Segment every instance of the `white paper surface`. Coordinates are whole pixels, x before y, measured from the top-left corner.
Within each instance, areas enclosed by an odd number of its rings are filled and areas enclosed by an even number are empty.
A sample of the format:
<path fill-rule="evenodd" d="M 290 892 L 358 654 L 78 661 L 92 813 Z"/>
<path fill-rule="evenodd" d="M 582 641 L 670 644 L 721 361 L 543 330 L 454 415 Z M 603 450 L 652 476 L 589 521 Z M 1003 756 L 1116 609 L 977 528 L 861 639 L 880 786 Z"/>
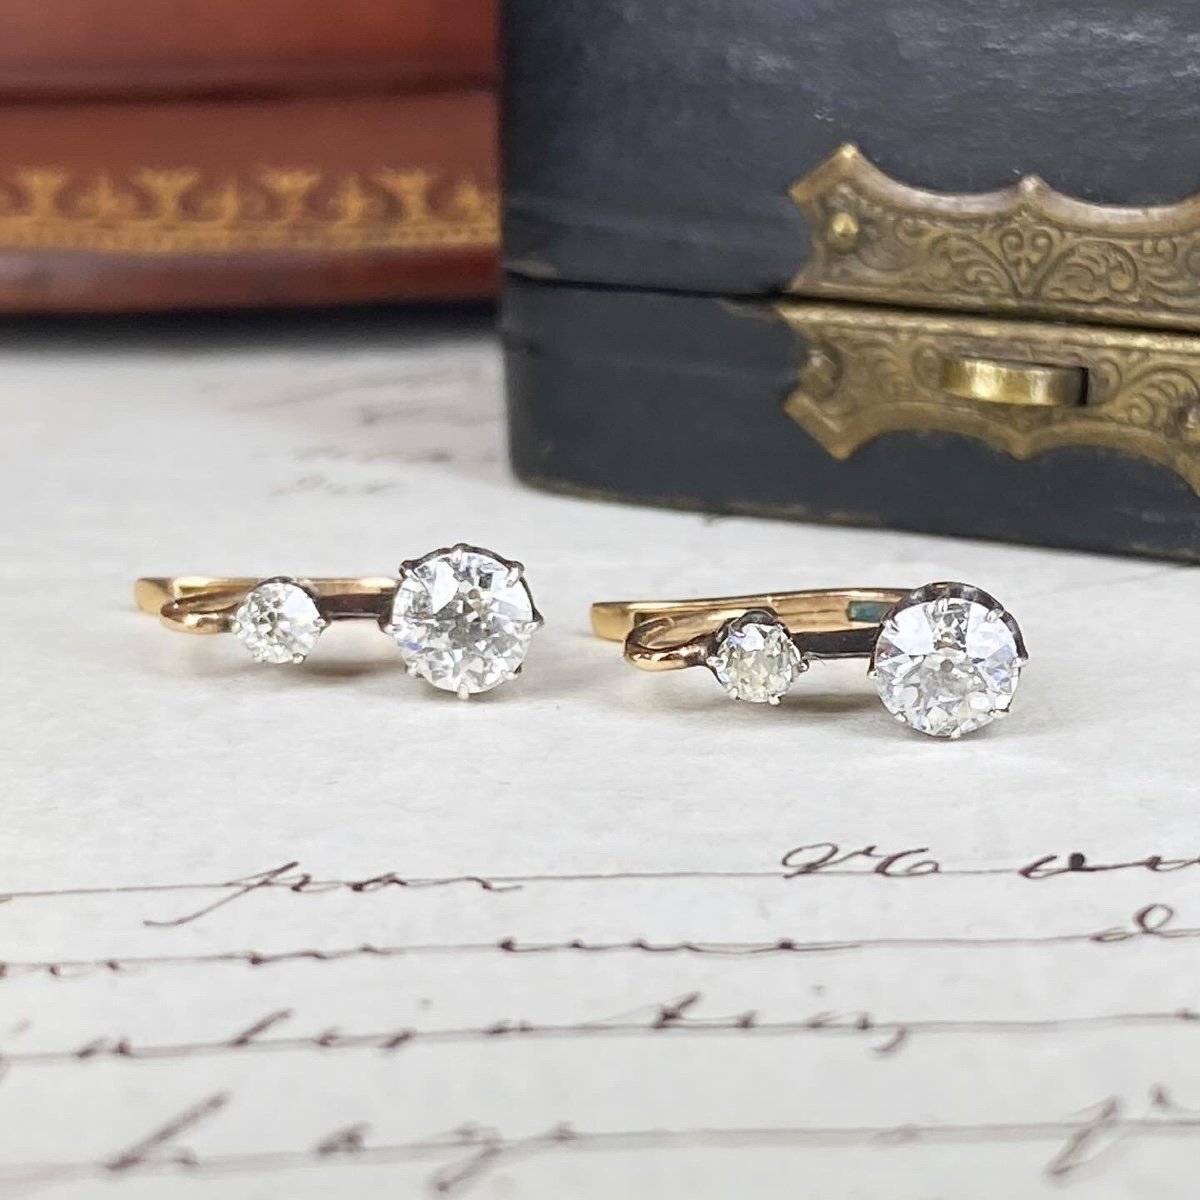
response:
<path fill-rule="evenodd" d="M 0 344 L 2 812 L 0 819 L 0 1195 L 54 1197 L 275 1196 L 716 1197 L 1193 1197 L 1200 1152 L 1200 894 L 1195 677 L 1200 575 L 1183 567 L 908 536 L 657 512 L 541 495 L 513 484 L 504 465 L 499 355 L 481 323 L 453 327 L 421 318 L 358 327 L 348 316 L 331 325 L 270 323 L 153 335 L 8 334 Z M 705 672 L 645 677 L 587 632 L 592 599 L 840 585 L 912 585 L 949 576 L 987 587 L 1021 620 L 1033 658 L 1008 722 L 952 745 L 913 735 L 886 717 L 859 664 L 815 665 L 780 709 L 732 705 Z M 463 539 L 523 560 L 546 622 L 519 682 L 465 704 L 404 676 L 394 646 L 373 629 L 334 627 L 302 668 L 255 667 L 233 639 L 173 637 L 131 607 L 138 573 L 387 574 L 403 559 Z M 1064 866 L 1092 867 L 1030 879 L 1021 868 Z"/>

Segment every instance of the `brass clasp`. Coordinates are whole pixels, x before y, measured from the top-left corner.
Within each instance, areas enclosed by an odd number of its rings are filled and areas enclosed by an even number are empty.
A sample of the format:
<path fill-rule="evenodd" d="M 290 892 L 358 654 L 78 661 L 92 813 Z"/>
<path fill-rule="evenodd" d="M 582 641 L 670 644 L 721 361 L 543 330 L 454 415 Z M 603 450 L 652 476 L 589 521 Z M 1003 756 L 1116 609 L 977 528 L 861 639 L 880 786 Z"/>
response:
<path fill-rule="evenodd" d="M 1093 445 L 1139 455 L 1171 468 L 1200 492 L 1200 336 L 1025 320 L 995 320 L 966 315 L 923 313 L 879 306 L 787 300 L 775 309 L 804 342 L 806 353 L 796 386 L 783 403 L 786 411 L 835 458 L 844 459 L 873 437 L 896 431 L 945 431 L 976 437 L 1021 459 L 1060 446 Z"/>
<path fill-rule="evenodd" d="M 949 356 L 942 361 L 939 377 L 940 387 L 950 395 L 969 400 L 999 404 L 1053 407 L 1072 407 L 1084 402 L 1086 371 L 1077 367 L 1062 367 L 955 356 Z"/>
<path fill-rule="evenodd" d="M 1031 176 L 997 192 L 972 195 L 939 194 L 897 182 L 874 166 L 852 145 L 844 145 L 789 191 L 809 222 L 809 252 L 778 311 L 807 343 L 807 359 L 785 408 L 832 454 L 842 459 L 882 432 L 940 430 L 973 435 L 1020 458 L 1054 446 L 1105 446 L 1167 465 L 1200 490 L 1200 195 L 1163 207 L 1120 208 L 1073 200 Z"/>

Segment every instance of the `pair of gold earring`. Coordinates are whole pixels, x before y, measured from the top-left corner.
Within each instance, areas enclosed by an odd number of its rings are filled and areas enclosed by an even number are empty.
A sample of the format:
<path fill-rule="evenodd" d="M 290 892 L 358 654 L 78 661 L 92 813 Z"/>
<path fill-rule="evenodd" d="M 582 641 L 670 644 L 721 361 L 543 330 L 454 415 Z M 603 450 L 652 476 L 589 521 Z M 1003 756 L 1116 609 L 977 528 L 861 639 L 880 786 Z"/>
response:
<path fill-rule="evenodd" d="M 822 589 L 688 600 L 599 602 L 592 606 L 592 628 L 601 638 L 623 641 L 626 662 L 649 672 L 706 666 L 732 699 L 776 705 L 814 660 L 864 658 L 886 708 L 902 723 L 931 736 L 956 739 L 1008 713 L 1027 655 L 1021 630 L 1012 615 L 991 595 L 972 585 L 945 581 L 913 589 Z M 137 604 L 173 630 L 200 634 L 233 633 L 257 662 L 302 663 L 332 620 L 371 619 L 396 641 L 409 673 L 463 698 L 492 689 L 519 674 L 533 634 L 542 623 L 521 564 L 480 547 L 458 544 L 401 564 L 398 577 L 245 579 L 190 576 L 141 578 L 134 589 Z"/>
<path fill-rule="evenodd" d="M 457 544 L 402 563 L 397 577 L 321 578 L 274 577 L 263 580 L 193 576 L 143 577 L 135 584 L 135 601 L 143 611 L 156 614 L 168 629 L 195 634 L 233 633 L 258 663 L 303 663 L 333 620 L 370 619 L 395 640 L 409 673 L 465 698 L 498 686 L 519 674 L 532 635 L 542 623 L 521 564 L 474 545 Z"/>

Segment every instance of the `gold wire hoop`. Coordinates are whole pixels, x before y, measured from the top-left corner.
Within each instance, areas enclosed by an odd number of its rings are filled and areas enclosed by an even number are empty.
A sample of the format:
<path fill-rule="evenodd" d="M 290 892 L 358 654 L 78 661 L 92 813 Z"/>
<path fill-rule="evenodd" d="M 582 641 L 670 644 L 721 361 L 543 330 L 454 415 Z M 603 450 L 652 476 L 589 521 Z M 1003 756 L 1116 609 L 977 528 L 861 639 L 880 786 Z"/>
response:
<path fill-rule="evenodd" d="M 165 627 L 177 632 L 206 635 L 230 632 L 233 615 L 248 592 L 265 580 L 239 577 L 168 576 L 139 578 L 135 583 L 134 598 L 140 611 L 156 616 Z M 389 577 L 298 578 L 295 582 L 311 591 L 323 618 L 330 621 L 349 619 L 383 619 L 388 599 L 396 592 L 397 580 Z"/>
<path fill-rule="evenodd" d="M 885 588 L 840 588 L 765 593 L 683 600 L 614 601 L 598 602 L 591 606 L 592 631 L 605 640 L 624 641 L 624 659 L 644 671 L 672 670 L 705 665 L 718 631 L 726 622 L 757 610 L 775 615 L 804 653 L 820 658 L 870 657 L 884 616 L 909 593 L 909 589 Z"/>

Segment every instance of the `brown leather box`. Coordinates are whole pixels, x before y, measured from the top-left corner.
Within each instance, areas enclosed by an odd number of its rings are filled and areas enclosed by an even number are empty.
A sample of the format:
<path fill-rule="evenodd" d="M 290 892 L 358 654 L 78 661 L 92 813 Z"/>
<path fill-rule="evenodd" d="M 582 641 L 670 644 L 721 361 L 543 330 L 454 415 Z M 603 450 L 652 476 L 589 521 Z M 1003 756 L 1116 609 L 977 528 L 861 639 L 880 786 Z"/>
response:
<path fill-rule="evenodd" d="M 10 311 L 90 311 L 337 303 L 416 298 L 484 298 L 495 292 L 498 213 L 495 116 L 495 25 L 493 0 L 133 0 L 11 0 L 0 5 L 0 309 Z"/>

